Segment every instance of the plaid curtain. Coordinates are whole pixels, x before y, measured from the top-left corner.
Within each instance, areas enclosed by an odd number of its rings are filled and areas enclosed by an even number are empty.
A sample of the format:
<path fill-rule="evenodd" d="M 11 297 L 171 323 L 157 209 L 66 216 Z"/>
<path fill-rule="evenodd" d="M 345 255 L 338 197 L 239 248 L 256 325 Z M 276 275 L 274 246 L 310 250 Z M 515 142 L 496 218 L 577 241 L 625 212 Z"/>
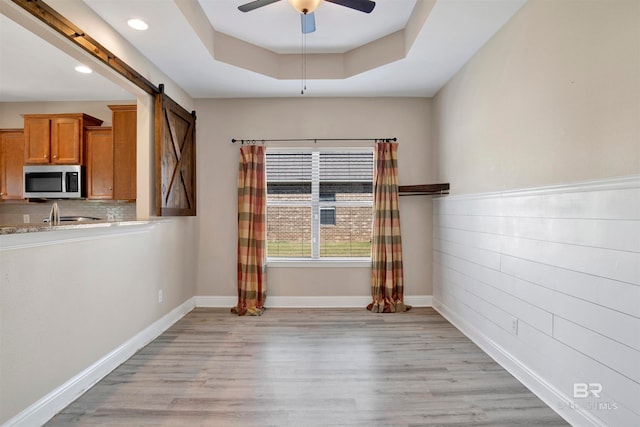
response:
<path fill-rule="evenodd" d="M 263 146 L 250 145 L 241 147 L 238 180 L 238 237 L 237 262 L 238 302 L 230 311 L 239 315 L 261 315 L 264 310 L 264 304 L 266 297 L 266 243 L 265 234 L 266 214 L 265 157 L 265 150 Z"/>
<path fill-rule="evenodd" d="M 397 143 L 377 143 L 375 151 L 374 193 L 374 213 L 372 239 L 372 278 L 371 287 L 373 302 L 366 308 L 372 312 L 385 313 L 408 311 L 411 307 L 403 303 L 403 269 L 399 211 L 397 164 Z"/>

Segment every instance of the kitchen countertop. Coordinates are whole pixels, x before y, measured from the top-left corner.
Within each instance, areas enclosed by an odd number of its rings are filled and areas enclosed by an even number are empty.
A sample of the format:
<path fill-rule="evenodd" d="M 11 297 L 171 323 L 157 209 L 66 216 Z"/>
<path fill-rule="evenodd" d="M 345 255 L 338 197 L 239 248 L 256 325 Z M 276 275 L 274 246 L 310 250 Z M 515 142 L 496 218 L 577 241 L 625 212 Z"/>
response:
<path fill-rule="evenodd" d="M 19 234 L 41 232 L 72 230 L 98 228 L 112 227 L 132 225 L 150 224 L 151 220 L 134 220 L 132 221 L 97 221 L 75 222 L 65 223 L 58 225 L 51 225 L 47 223 L 36 223 L 9 225 L 0 225 L 0 235 Z"/>

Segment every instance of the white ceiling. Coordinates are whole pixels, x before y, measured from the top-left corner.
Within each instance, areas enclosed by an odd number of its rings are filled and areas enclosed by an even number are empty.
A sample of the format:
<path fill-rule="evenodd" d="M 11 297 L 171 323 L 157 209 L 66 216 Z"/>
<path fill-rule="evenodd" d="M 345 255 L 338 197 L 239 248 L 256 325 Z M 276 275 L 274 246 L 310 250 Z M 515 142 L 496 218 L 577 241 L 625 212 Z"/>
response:
<path fill-rule="evenodd" d="M 416 0 L 378 0 L 374 12 L 367 14 L 328 2 L 321 2 L 315 13 L 316 31 L 307 35 L 306 40 L 308 53 L 342 53 L 400 30 L 404 28 L 416 4 Z M 285 0 L 245 13 L 239 12 L 237 6 L 249 1 L 210 1 L 203 0 L 200 4 L 212 26 L 217 30 L 253 44 L 261 46 L 278 53 L 300 53 L 302 38 L 299 13 Z M 97 0 L 88 0 L 92 3 Z"/>
<path fill-rule="evenodd" d="M 193 20 L 187 19 L 174 0 L 82 0 L 138 50 L 194 98 L 229 97 L 283 97 L 300 96 L 301 79 L 277 79 L 224 62 L 215 57 L 199 37 L 202 33 Z M 346 78 L 308 79 L 306 96 L 433 96 L 501 26 L 505 24 L 526 0 L 438 0 L 404 58 Z M 76 61 L 0 14 L 0 101 L 111 100 L 132 98 L 126 92 L 98 74 L 82 75 L 74 71 Z M 411 18 L 414 8 L 429 0 L 377 0 L 374 12 L 367 14 L 327 2 L 321 3 L 315 13 L 317 31 L 306 36 L 307 54 L 343 53 L 403 29 Z M 248 0 L 190 0 L 206 17 L 206 24 L 217 31 L 279 54 L 300 53 L 302 41 L 299 15 L 286 0 L 246 13 L 236 9 Z M 127 27 L 126 21 L 133 17 L 144 19 L 149 25 L 149 31 L 139 32 Z M 91 29 L 83 28 L 87 33 L 91 36 Z"/>
<path fill-rule="evenodd" d="M 95 100 L 123 100 L 132 99 L 132 95 L 97 73 L 81 74 L 74 70 L 76 66 L 81 65 L 78 61 L 4 16 L 0 13 L 0 102 L 25 102 Z"/>

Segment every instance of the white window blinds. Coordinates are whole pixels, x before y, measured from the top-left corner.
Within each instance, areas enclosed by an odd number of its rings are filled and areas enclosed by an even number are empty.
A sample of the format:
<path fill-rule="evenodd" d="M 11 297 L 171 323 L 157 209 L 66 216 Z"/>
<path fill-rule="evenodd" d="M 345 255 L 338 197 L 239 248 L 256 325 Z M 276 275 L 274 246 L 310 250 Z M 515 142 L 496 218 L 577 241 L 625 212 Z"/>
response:
<path fill-rule="evenodd" d="M 356 258 L 369 257 L 372 216 L 373 151 L 369 149 L 344 150 L 340 149 L 316 149 L 312 150 L 268 150 L 266 156 L 267 192 L 267 225 L 268 257 L 272 259 L 285 258 L 317 259 L 322 258 Z"/>

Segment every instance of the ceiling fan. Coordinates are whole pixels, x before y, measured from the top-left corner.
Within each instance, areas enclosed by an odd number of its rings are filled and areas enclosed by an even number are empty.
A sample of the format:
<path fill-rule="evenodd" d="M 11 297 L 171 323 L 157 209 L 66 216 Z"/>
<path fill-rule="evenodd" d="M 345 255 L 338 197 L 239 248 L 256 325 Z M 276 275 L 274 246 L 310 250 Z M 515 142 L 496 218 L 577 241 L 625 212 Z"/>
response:
<path fill-rule="evenodd" d="M 305 34 L 314 32 L 316 28 L 315 24 L 314 11 L 322 0 L 288 0 L 301 15 L 302 32 Z M 376 2 L 368 0 L 323 0 L 325 1 L 343 6 L 366 13 L 370 13 L 374 9 Z M 248 12 L 267 5 L 280 1 L 281 0 L 255 0 L 237 7 L 241 12 Z"/>

